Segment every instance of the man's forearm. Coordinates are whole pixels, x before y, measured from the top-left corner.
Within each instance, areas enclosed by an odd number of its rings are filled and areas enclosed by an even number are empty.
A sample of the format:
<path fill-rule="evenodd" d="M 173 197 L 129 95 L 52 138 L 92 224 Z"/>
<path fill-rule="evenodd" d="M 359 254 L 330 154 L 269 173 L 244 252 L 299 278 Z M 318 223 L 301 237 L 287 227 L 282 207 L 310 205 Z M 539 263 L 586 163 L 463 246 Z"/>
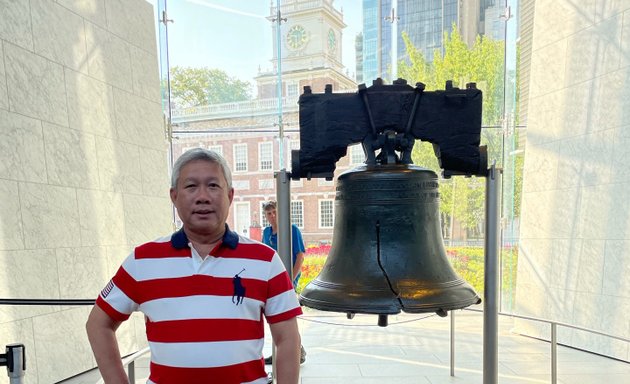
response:
<path fill-rule="evenodd" d="M 111 319 L 103 317 L 104 313 L 97 308 L 95 308 L 90 315 L 86 327 L 88 338 L 100 372 L 103 379 L 106 384 L 128 384 L 128 379 L 123 366 L 117 341 L 115 332 L 119 324 L 114 322 L 108 321 Z"/>
<path fill-rule="evenodd" d="M 300 350 L 299 343 L 295 343 L 292 339 L 291 341 L 287 340 L 287 342 L 277 346 L 276 353 L 276 368 L 277 370 L 276 375 L 278 384 L 297 384 L 299 380 L 299 370 Z"/>

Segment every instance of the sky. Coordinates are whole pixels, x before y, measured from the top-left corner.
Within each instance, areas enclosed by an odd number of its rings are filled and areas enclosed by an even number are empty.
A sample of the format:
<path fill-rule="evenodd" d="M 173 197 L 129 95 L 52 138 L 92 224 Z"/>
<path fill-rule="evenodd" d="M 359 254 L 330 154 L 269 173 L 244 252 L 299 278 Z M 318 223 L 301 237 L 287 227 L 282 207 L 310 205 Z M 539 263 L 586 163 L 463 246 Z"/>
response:
<path fill-rule="evenodd" d="M 272 31 L 272 23 L 265 18 L 270 14 L 271 4 L 276 5 L 278 0 L 171 0 L 167 2 L 168 18 L 175 21 L 169 24 L 169 60 L 171 66 L 205 67 L 222 69 L 233 77 L 252 82 L 260 67 L 263 71 L 272 69 L 271 60 L 273 56 L 273 39 L 276 38 Z M 348 26 L 343 30 L 342 61 L 351 74 L 355 72 L 354 41 L 356 34 L 362 30 L 362 0 L 334 0 L 333 4 L 336 9 L 344 11 L 344 21 Z"/>

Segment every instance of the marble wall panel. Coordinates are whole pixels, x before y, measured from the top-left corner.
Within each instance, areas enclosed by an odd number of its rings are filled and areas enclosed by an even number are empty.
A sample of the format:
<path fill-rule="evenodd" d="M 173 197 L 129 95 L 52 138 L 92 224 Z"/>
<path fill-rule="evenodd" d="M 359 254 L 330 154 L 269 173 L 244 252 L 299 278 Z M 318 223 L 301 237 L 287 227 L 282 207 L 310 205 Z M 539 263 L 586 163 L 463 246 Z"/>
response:
<path fill-rule="evenodd" d="M 79 307 L 74 309 L 57 312 L 42 316 L 34 317 L 33 322 L 34 336 L 37 343 L 37 353 L 35 358 L 38 366 L 38 383 L 54 383 L 72 376 L 79 372 L 91 369 L 94 365 L 94 361 L 85 330 L 85 324 L 89 311 L 89 307 Z"/>
<path fill-rule="evenodd" d="M 155 149 L 162 149 L 165 147 L 164 124 L 160 104 L 147 100 L 143 98 L 121 90 L 114 89 L 114 100 L 116 116 L 116 126 L 119 140 L 125 142 Z"/>
<path fill-rule="evenodd" d="M 551 247 L 543 250 L 549 250 L 549 253 L 540 252 L 540 250 L 536 249 L 534 256 L 540 264 L 546 264 L 550 267 L 549 279 L 544 283 L 555 291 L 567 289 L 573 291 L 577 289 L 579 283 L 578 276 L 580 266 L 579 264 L 582 252 L 583 242 L 579 239 L 572 239 L 566 238 L 564 239 L 553 239 Z"/>
<path fill-rule="evenodd" d="M 57 262 L 60 292 L 60 297 L 66 299 L 96 299 L 99 293 L 104 287 L 102 281 L 106 281 L 112 276 L 107 276 L 107 260 L 105 247 L 88 247 L 59 248 L 55 250 Z"/>
<path fill-rule="evenodd" d="M 534 129 L 533 133 L 526 137 L 533 143 L 543 145 L 554 141 L 558 139 L 562 133 L 561 131 L 564 126 L 563 122 L 558 116 L 557 111 L 564 107 L 564 102 L 565 94 L 559 91 L 555 91 L 530 99 L 530 108 L 539 112 L 528 118 L 528 127 L 540 127 L 545 129 Z"/>
<path fill-rule="evenodd" d="M 106 139 L 97 139 L 97 149 L 96 149 L 99 167 L 99 179 L 102 190 L 135 194 L 142 194 L 142 179 L 139 148 L 135 145 L 115 141 Z"/>
<path fill-rule="evenodd" d="M 0 216 L 2 219 L 0 229 L 0 250 L 6 250 L 23 249 L 24 245 L 20 206 L 17 182 L 8 180 L 0 179 Z"/>
<path fill-rule="evenodd" d="M 142 179 L 143 193 L 150 196 L 155 196 L 162 197 L 168 194 L 170 187 L 168 159 L 166 151 L 143 148 L 140 148 L 140 159 Z"/>
<path fill-rule="evenodd" d="M 630 120 L 630 86 L 630 65 L 616 71 L 603 75 L 597 79 L 597 87 L 596 92 L 590 102 L 583 106 L 591 111 L 592 119 L 591 125 L 593 130 L 604 130 L 611 129 L 627 125 Z"/>
<path fill-rule="evenodd" d="M 38 182 L 43 183 L 47 182 L 45 155 L 44 152 L 44 139 L 42 127 L 42 123 L 38 120 L 26 117 L 22 115 L 5 111 L 0 109 L 0 120 L 2 124 L 3 137 L 0 141 L 0 151 L 2 158 L 0 162 L 0 178 L 4 178 L 21 181 Z"/>
<path fill-rule="evenodd" d="M 527 181 L 523 186 L 524 192 L 528 193 L 532 192 L 547 191 L 553 188 L 557 175 L 559 158 L 554 154 L 558 151 L 559 145 L 557 142 L 551 142 L 527 148 L 528 156 L 525 156 L 525 164 L 523 172 L 523 179 Z"/>
<path fill-rule="evenodd" d="M 567 38 L 569 36 L 595 23 L 596 21 L 595 14 L 596 6 L 599 0 L 582 0 L 578 2 L 573 0 L 537 0 L 535 8 L 534 27 L 536 34 L 535 38 L 532 43 L 532 49 L 536 50 Z"/>
<path fill-rule="evenodd" d="M 33 250 L 0 251 L 0 266 L 0 297 L 18 299 L 41 298 L 59 299 L 59 283 L 57 273 L 57 265 L 53 249 L 31 249 Z M 0 323 L 4 323 L 48 313 L 59 310 L 58 306 L 4 306 L 0 307 Z"/>
<path fill-rule="evenodd" d="M 30 0 L 33 26 L 34 52 L 43 56 L 55 62 L 87 74 L 87 54 L 85 41 L 84 22 L 82 17 L 49 0 Z"/>
<path fill-rule="evenodd" d="M 533 98 L 552 93 L 565 87 L 565 67 L 567 44 L 565 40 L 561 40 L 541 49 L 541 54 L 532 56 L 531 76 L 540 79 L 535 82 L 531 82 L 530 87 L 530 97 Z"/>
<path fill-rule="evenodd" d="M 130 47 L 133 81 L 133 93 L 150 100 L 159 100 L 161 96 L 160 93 L 160 88 L 158 62 L 154 52 L 150 53 L 137 47 Z"/>
<path fill-rule="evenodd" d="M 75 130 L 46 123 L 43 123 L 44 132 L 44 136 L 46 144 L 45 148 L 48 180 L 51 184 L 81 188 L 96 189 L 99 187 L 98 171 L 96 149 L 96 144 L 94 136 L 82 133 Z"/>
<path fill-rule="evenodd" d="M 543 115 L 536 113 L 536 120 L 541 119 L 550 118 L 559 119 L 562 123 L 562 127 L 555 139 L 575 138 L 594 131 L 594 127 L 592 123 L 594 119 L 594 112 L 588 108 L 584 108 L 584 105 L 590 103 L 596 95 L 599 83 L 598 79 L 593 79 L 579 83 L 557 92 L 562 102 L 555 110 L 551 110 L 547 109 Z"/>
<path fill-rule="evenodd" d="M 609 184 L 591 187 L 583 187 L 581 201 L 579 208 L 578 216 L 580 225 L 580 237 L 587 239 L 599 239 L 618 240 L 630 238 L 630 206 L 630 202 L 626 196 L 630 196 L 630 184 Z"/>
<path fill-rule="evenodd" d="M 124 216 L 123 201 L 122 194 L 113 192 L 90 190 L 77 190 L 78 212 L 79 212 L 81 233 L 81 241 L 83 246 L 104 245 L 118 245 L 127 244 L 124 223 Z"/>
<path fill-rule="evenodd" d="M 85 24 L 88 59 L 88 70 L 90 75 L 104 82 L 129 92 L 132 92 L 132 74 L 129 45 L 126 41 L 91 23 L 86 21 Z"/>
<path fill-rule="evenodd" d="M 33 49 L 33 43 L 31 17 L 29 2 L 25 1 L 4 0 L 0 0 L 0 9 L 2 9 L 2 23 L 0 23 L 0 39 L 5 40 L 29 50 Z"/>
<path fill-rule="evenodd" d="M 618 135 L 614 139 L 612 154 L 611 177 L 612 181 L 618 183 L 627 182 L 630 178 L 630 136 L 624 137 Z"/>
<path fill-rule="evenodd" d="M 109 0 L 105 2 L 107 19 L 107 26 L 110 31 L 137 46 L 155 54 L 157 46 L 155 32 L 157 16 L 154 13 L 152 5 L 145 0 Z"/>
<path fill-rule="evenodd" d="M 630 248 L 630 240 L 607 240 L 605 248 L 604 276 L 602 290 L 604 295 L 615 296 L 630 303 L 630 279 L 627 278 L 630 276 L 630 257 L 628 257 L 628 251 Z M 630 327 L 630 321 L 628 321 L 628 327 Z M 628 331 L 630 333 L 630 329 Z"/>
<path fill-rule="evenodd" d="M 0 39 L 0 109 L 4 109 L 8 110 L 9 106 L 9 102 L 8 98 L 7 87 L 6 75 L 4 63 L 4 54 L 3 43 Z"/>
<path fill-rule="evenodd" d="M 19 183 L 19 190 L 22 213 L 25 247 L 29 249 L 67 247 L 80 246 L 80 228 L 77 205 L 76 190 L 72 188 L 30 183 Z"/>
<path fill-rule="evenodd" d="M 58 4 L 70 10 L 95 24 L 105 28 L 106 25 L 105 0 L 57 0 Z"/>
<path fill-rule="evenodd" d="M 68 126 L 68 117 L 63 69 L 61 65 L 52 62 L 40 56 L 9 44 L 5 44 L 4 51 L 10 110 L 32 117 L 64 126 Z"/>
<path fill-rule="evenodd" d="M 168 219 L 171 214 L 171 201 L 166 190 L 163 198 L 131 195 L 124 195 L 125 223 L 128 241 L 132 244 L 137 245 L 154 240 L 158 237 L 169 235 L 174 231 L 172 220 Z"/>
<path fill-rule="evenodd" d="M 14 321 L 3 323 L 0 326 L 0 346 L 18 343 L 23 344 L 25 347 L 27 366 L 27 373 L 24 377 L 23 384 L 37 384 L 37 363 L 35 359 L 36 350 L 35 345 L 35 341 L 33 331 L 33 322 L 31 318 Z M 3 375 L 2 379 L 6 379 L 8 384 L 8 376 L 4 376 L 7 368 L 3 367 Z"/>
<path fill-rule="evenodd" d="M 68 105 L 69 123 L 71 128 L 96 135 L 109 138 L 115 138 L 116 134 L 114 118 L 113 91 L 111 86 L 93 78 L 71 70 L 66 69 L 65 74 L 66 84 L 66 88 L 68 96 Z"/>
<path fill-rule="evenodd" d="M 103 289 L 109 280 L 109 279 L 114 276 L 117 271 L 119 267 L 123 262 L 126 257 L 129 256 L 134 249 L 138 244 L 130 244 L 123 246 L 106 246 L 107 267 L 108 267 L 107 273 L 108 277 L 101 282 Z"/>
<path fill-rule="evenodd" d="M 618 14 L 582 30 L 573 35 L 568 38 L 566 70 L 567 72 L 566 80 L 568 85 L 577 84 L 616 70 L 619 68 L 621 54 L 620 47 L 623 19 L 621 14 Z"/>
<path fill-rule="evenodd" d="M 611 181 L 611 162 L 613 151 L 613 146 L 614 130 L 610 130 L 597 132 L 569 139 L 563 140 L 559 146 L 558 157 L 558 173 L 556 186 L 559 188 L 570 188 L 582 185 L 597 185 L 606 184 Z"/>
<path fill-rule="evenodd" d="M 579 259 L 571 260 L 570 263 L 578 266 L 578 274 L 576 290 L 581 294 L 584 292 L 599 295 L 603 294 L 604 267 L 605 259 L 605 240 L 594 240 L 591 239 L 582 241 L 581 253 Z"/>

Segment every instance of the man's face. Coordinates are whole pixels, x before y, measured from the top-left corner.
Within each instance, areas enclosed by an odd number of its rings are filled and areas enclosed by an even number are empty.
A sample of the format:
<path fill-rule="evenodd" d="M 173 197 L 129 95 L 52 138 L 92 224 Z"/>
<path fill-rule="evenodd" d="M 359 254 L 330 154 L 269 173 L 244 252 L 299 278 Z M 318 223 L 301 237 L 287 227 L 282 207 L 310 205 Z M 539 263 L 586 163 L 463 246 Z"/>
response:
<path fill-rule="evenodd" d="M 265 217 L 272 227 L 276 227 L 277 225 L 276 209 L 274 208 L 270 208 L 265 210 Z"/>
<path fill-rule="evenodd" d="M 171 199 L 175 206 L 186 230 L 201 235 L 211 235 L 223 231 L 225 222 L 229 213 L 229 208 L 232 201 L 234 190 L 227 187 L 227 182 L 219 164 L 203 160 L 196 160 L 188 163 L 181 168 L 176 187 L 170 190 Z"/>

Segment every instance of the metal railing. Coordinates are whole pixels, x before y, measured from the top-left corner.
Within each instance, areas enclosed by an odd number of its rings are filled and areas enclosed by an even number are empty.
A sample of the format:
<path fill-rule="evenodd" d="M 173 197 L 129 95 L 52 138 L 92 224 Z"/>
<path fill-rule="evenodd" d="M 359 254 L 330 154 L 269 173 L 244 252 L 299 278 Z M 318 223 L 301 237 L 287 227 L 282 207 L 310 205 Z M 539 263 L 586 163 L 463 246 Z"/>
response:
<path fill-rule="evenodd" d="M 506 313 L 499 313 L 500 316 L 508 317 L 537 322 L 545 323 L 550 325 L 550 340 L 537 339 L 546 342 L 550 342 L 551 384 L 557 384 L 558 368 L 558 363 L 557 348 L 558 344 L 557 335 L 557 327 L 562 327 L 569 328 L 630 343 L 630 339 L 583 327 L 561 322 L 529 316 Z M 94 305 L 94 299 L 8 299 L 0 298 L 0 305 Z M 149 347 L 145 348 L 123 358 L 122 359 L 123 366 L 126 367 L 130 383 L 135 383 L 136 378 L 135 365 L 136 360 L 150 352 Z M 456 330 L 455 321 L 455 311 L 450 311 L 450 372 L 451 376 L 455 376 L 455 360 L 454 358 Z M 22 384 L 23 375 L 19 377 L 16 377 L 13 370 L 6 364 L 2 363 L 9 359 L 2 359 L 4 355 L 0 355 L 0 365 L 7 365 L 7 370 L 11 379 L 11 384 Z M 472 308 L 465 308 L 464 310 L 483 314 L 483 310 Z M 103 378 L 101 378 L 94 384 L 104 384 Z M 587 353 L 593 353 L 595 352 L 585 351 Z M 20 364 L 24 360 L 19 360 Z M 24 353 L 23 348 L 21 353 Z"/>

